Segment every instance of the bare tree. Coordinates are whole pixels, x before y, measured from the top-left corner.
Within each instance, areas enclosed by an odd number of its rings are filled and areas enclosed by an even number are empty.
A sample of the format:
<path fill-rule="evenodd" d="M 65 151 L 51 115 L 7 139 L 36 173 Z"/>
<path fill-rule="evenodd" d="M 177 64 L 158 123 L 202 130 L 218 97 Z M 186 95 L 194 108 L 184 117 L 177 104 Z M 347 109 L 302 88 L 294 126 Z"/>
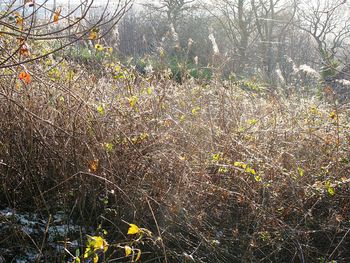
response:
<path fill-rule="evenodd" d="M 138 58 L 148 54 L 156 53 L 159 46 L 161 42 L 162 37 L 168 29 L 164 22 L 165 22 L 165 18 L 160 18 L 151 13 L 149 13 L 144 10 L 139 11 L 132 8 L 124 17 L 121 21 L 118 27 L 119 36 L 118 49 L 122 55 L 127 56 L 131 56 L 135 58 Z"/>
<path fill-rule="evenodd" d="M 252 9 L 254 13 L 257 37 L 258 41 L 257 41 L 259 53 L 262 63 L 261 65 L 266 75 L 267 79 L 273 80 L 273 75 L 276 69 L 277 63 L 277 55 L 281 57 L 281 49 L 278 49 L 280 42 L 282 39 L 284 34 L 292 23 L 294 19 L 296 7 L 297 7 L 296 1 L 270 0 L 251 0 Z"/>
<path fill-rule="evenodd" d="M 67 47 L 82 40 L 95 41 L 100 39 L 111 31 L 125 13 L 131 6 L 133 0 L 120 0 L 113 3 L 108 0 L 100 7 L 96 19 L 90 20 L 88 15 L 94 6 L 94 0 L 82 0 L 72 9 L 65 10 L 61 7 L 56 7 L 56 1 L 53 7 L 48 6 L 48 0 L 41 3 L 29 0 L 11 0 L 3 3 L 2 10 L 0 17 L 0 35 L 6 36 L 6 41 L 0 39 L 0 68 L 8 68 L 34 61 L 40 58 L 47 56 Z M 34 43 L 38 41 L 58 41 L 60 44 L 44 54 L 31 54 L 28 42 Z M 52 14 L 49 20 L 40 14 L 47 10 Z"/>
<path fill-rule="evenodd" d="M 249 48 L 253 39 L 252 35 L 255 30 L 255 23 L 253 17 L 253 12 L 249 0 L 222 0 L 220 1 L 212 1 L 210 5 L 206 4 L 204 6 L 209 13 L 217 20 L 229 41 L 228 50 L 228 54 L 234 59 L 234 69 L 235 73 L 240 75 L 244 70 L 247 63 L 247 51 Z"/>
<path fill-rule="evenodd" d="M 154 1 L 150 3 L 144 5 L 152 10 L 165 13 L 168 21 L 174 27 L 175 31 L 177 31 L 179 23 L 185 11 L 189 10 L 191 8 L 191 4 L 192 4 L 196 1 L 194 0 L 161 0 L 157 1 Z"/>
<path fill-rule="evenodd" d="M 297 26 L 301 29 L 309 34 L 313 39 L 320 56 L 320 61 L 324 68 L 323 72 L 325 76 L 335 73 L 335 69 L 338 65 L 337 59 L 350 37 L 350 18 L 346 12 L 346 6 L 344 5 L 346 1 L 319 0 L 315 1 L 309 1 L 305 6 L 301 6 L 298 10 L 298 16 L 299 20 Z"/>

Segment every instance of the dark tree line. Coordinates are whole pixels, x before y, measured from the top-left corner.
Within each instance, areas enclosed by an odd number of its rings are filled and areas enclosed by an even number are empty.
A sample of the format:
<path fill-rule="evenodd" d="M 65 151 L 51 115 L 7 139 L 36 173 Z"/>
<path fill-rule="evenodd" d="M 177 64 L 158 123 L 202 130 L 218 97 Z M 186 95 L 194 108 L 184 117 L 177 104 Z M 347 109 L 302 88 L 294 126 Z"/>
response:
<path fill-rule="evenodd" d="M 238 77 L 246 77 L 257 76 L 272 83 L 284 81 L 289 82 L 292 78 L 291 74 L 301 65 L 305 64 L 319 72 L 325 77 L 334 74 L 349 62 L 349 56 L 348 52 L 350 32 L 349 15 L 350 9 L 346 1 L 318 0 L 314 1 L 254 0 L 217 0 L 213 1 L 173 0 L 160 0 L 147 3 L 140 8 L 135 8 L 126 15 L 119 26 L 119 50 L 123 55 L 132 57 L 136 60 L 146 57 L 155 57 L 164 51 L 169 60 L 183 61 L 202 67 L 214 66 L 222 69 L 223 74 L 230 75 L 234 74 Z"/>

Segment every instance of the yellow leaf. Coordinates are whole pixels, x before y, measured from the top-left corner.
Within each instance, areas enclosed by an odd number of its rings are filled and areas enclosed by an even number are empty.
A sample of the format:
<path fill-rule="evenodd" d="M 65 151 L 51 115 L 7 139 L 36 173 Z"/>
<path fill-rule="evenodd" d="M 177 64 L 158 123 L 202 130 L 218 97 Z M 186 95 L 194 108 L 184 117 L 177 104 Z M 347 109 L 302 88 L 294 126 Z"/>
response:
<path fill-rule="evenodd" d="M 254 175 L 256 175 L 256 173 L 255 169 L 251 168 L 250 169 L 250 173 Z"/>
<path fill-rule="evenodd" d="M 241 163 L 239 162 L 234 162 L 234 166 L 237 167 L 241 167 Z"/>
<path fill-rule="evenodd" d="M 69 81 L 73 80 L 75 73 L 74 75 L 74 71 L 70 70 L 67 72 L 66 79 Z"/>
<path fill-rule="evenodd" d="M 147 90 L 147 94 L 150 95 L 153 93 L 153 87 L 148 87 Z"/>
<path fill-rule="evenodd" d="M 87 247 L 84 253 L 84 256 L 82 257 L 86 258 L 91 257 L 89 256 L 93 253 L 90 248 L 91 247 Z"/>
<path fill-rule="evenodd" d="M 186 118 L 186 116 L 185 115 L 181 115 L 180 120 L 179 118 L 180 122 L 184 122 Z"/>
<path fill-rule="evenodd" d="M 125 251 L 125 256 L 129 256 L 132 252 L 132 248 L 130 246 L 126 246 L 124 247 Z"/>
<path fill-rule="evenodd" d="M 148 139 L 149 135 L 148 133 L 141 133 L 139 136 L 140 140 L 143 141 Z"/>
<path fill-rule="evenodd" d="M 335 111 L 331 111 L 333 112 L 330 112 L 329 117 L 328 115 L 329 119 L 330 119 L 334 121 L 338 120 L 337 119 L 337 113 Z"/>
<path fill-rule="evenodd" d="M 141 256 L 141 251 L 139 248 L 135 261 L 139 261 Z"/>
<path fill-rule="evenodd" d="M 216 153 L 218 154 L 214 154 L 212 157 L 212 160 L 216 162 L 221 160 L 222 158 L 222 154 L 220 153 Z"/>
<path fill-rule="evenodd" d="M 140 233 L 140 230 L 138 226 L 134 224 L 129 224 L 130 228 L 129 226 L 128 232 L 127 234 L 131 235 Z"/>
<path fill-rule="evenodd" d="M 258 175 L 257 174 L 254 178 L 256 182 L 261 182 L 262 180 L 262 178 Z"/>
<path fill-rule="evenodd" d="M 218 171 L 220 173 L 227 173 L 228 171 L 228 169 L 223 167 L 220 167 Z"/>
<path fill-rule="evenodd" d="M 211 245 L 216 246 L 220 245 L 220 241 L 216 240 L 212 240 L 211 243 Z"/>
<path fill-rule="evenodd" d="M 97 111 L 102 115 L 104 115 L 104 106 L 102 105 L 98 105 L 97 107 Z"/>
<path fill-rule="evenodd" d="M 138 100 L 139 99 L 135 96 L 131 96 L 133 97 L 129 98 L 129 103 L 131 107 L 134 107 L 136 104 Z"/>
<path fill-rule="evenodd" d="M 304 175 L 304 170 L 302 168 L 298 167 L 298 169 L 297 167 L 298 173 L 300 176 L 301 177 L 305 176 Z"/>
<path fill-rule="evenodd" d="M 94 46 L 96 50 L 101 51 L 105 50 L 104 49 L 104 48 L 101 44 L 97 44 Z"/>
<path fill-rule="evenodd" d="M 93 263 L 98 263 L 99 258 L 97 254 L 95 254 L 93 259 Z"/>
<path fill-rule="evenodd" d="M 191 111 L 193 115 L 197 115 L 197 114 L 200 110 L 201 108 L 197 106 L 198 107 L 193 108 L 192 111 Z"/>
<path fill-rule="evenodd" d="M 333 187 L 329 187 L 328 186 L 327 191 L 330 196 L 334 196 L 335 194 L 336 193 L 334 188 Z"/>
<path fill-rule="evenodd" d="M 21 29 L 22 29 L 24 22 L 24 20 L 22 16 L 17 12 L 15 13 L 16 23 Z"/>
<path fill-rule="evenodd" d="M 311 105 L 310 110 L 311 113 L 316 115 L 317 113 L 318 115 L 318 111 L 316 106 L 312 106 Z"/>
<path fill-rule="evenodd" d="M 103 250 L 105 253 L 108 249 L 108 245 L 109 246 L 107 242 L 102 237 L 98 236 L 88 236 L 87 249 L 87 250 L 91 250 L 95 252 L 95 251 L 99 250 Z"/>
<path fill-rule="evenodd" d="M 258 121 L 259 120 L 253 119 L 248 119 L 246 122 L 250 125 L 255 125 Z"/>

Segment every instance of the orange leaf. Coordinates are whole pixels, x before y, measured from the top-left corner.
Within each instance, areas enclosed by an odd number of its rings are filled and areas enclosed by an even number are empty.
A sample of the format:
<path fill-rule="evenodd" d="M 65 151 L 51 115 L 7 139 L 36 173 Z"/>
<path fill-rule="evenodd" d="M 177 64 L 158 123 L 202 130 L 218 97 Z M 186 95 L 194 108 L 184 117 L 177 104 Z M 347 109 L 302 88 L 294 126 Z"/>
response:
<path fill-rule="evenodd" d="M 55 23 L 58 23 L 60 14 L 61 14 L 61 8 L 57 8 L 54 14 L 54 15 L 53 19 Z"/>
<path fill-rule="evenodd" d="M 97 39 L 97 33 L 93 31 L 92 30 L 89 34 L 88 39 L 93 40 Z"/>
<path fill-rule="evenodd" d="M 30 74 L 24 71 L 22 71 L 19 75 L 19 79 L 23 81 L 25 84 L 29 84 L 31 80 L 31 78 Z"/>
<path fill-rule="evenodd" d="M 99 160 L 97 159 L 90 161 L 88 165 L 89 169 L 89 171 L 94 173 L 95 172 L 97 171 L 99 163 Z"/>
<path fill-rule="evenodd" d="M 92 28 L 94 29 L 90 30 L 88 37 L 89 40 L 94 40 L 98 38 L 99 29 L 97 28 Z"/>

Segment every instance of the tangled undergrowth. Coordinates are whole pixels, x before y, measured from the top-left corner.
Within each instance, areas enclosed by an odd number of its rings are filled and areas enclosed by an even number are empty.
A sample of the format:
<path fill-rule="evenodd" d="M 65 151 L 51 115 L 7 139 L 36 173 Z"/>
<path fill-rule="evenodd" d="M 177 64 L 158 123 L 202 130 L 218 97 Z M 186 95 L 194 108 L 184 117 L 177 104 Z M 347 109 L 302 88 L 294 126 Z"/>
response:
<path fill-rule="evenodd" d="M 67 60 L 53 68 L 50 59 L 29 65 L 30 78 L 24 77 L 20 68 L 4 70 L 0 81 L 0 197 L 1 209 L 9 208 L 38 214 L 42 218 L 48 218 L 59 211 L 63 214 L 65 223 L 75 222 L 85 230 L 73 237 L 66 233 L 54 242 L 64 244 L 64 249 L 54 253 L 48 248 L 46 232 L 36 237 L 30 235 L 8 218 L 0 217 L 2 226 L 11 225 L 11 229 L 0 242 L 2 248 L 14 247 L 17 252 L 29 246 L 38 252 L 37 262 L 67 262 L 87 253 L 95 253 L 95 243 L 102 244 L 102 253 L 107 252 L 99 260 L 107 259 L 111 262 L 127 262 L 139 260 L 146 262 L 330 262 L 350 262 L 350 252 L 349 153 L 350 131 L 349 108 L 331 99 L 319 99 L 309 96 L 293 95 L 286 98 L 274 92 L 261 89 L 243 90 L 235 82 L 214 80 L 202 82 L 191 79 L 179 84 L 171 80 L 168 72 L 143 76 L 131 68 L 109 62 L 98 76 Z M 150 235 L 149 242 L 139 242 L 140 247 L 133 247 L 133 239 L 125 235 L 128 225 L 126 221 L 145 228 Z M 74 239 L 80 240 L 76 254 L 67 244 Z M 11 261 L 14 255 L 5 249 L 3 259 Z M 115 246 L 105 250 L 107 242 Z M 89 251 L 85 245 L 86 241 L 91 245 Z"/>

